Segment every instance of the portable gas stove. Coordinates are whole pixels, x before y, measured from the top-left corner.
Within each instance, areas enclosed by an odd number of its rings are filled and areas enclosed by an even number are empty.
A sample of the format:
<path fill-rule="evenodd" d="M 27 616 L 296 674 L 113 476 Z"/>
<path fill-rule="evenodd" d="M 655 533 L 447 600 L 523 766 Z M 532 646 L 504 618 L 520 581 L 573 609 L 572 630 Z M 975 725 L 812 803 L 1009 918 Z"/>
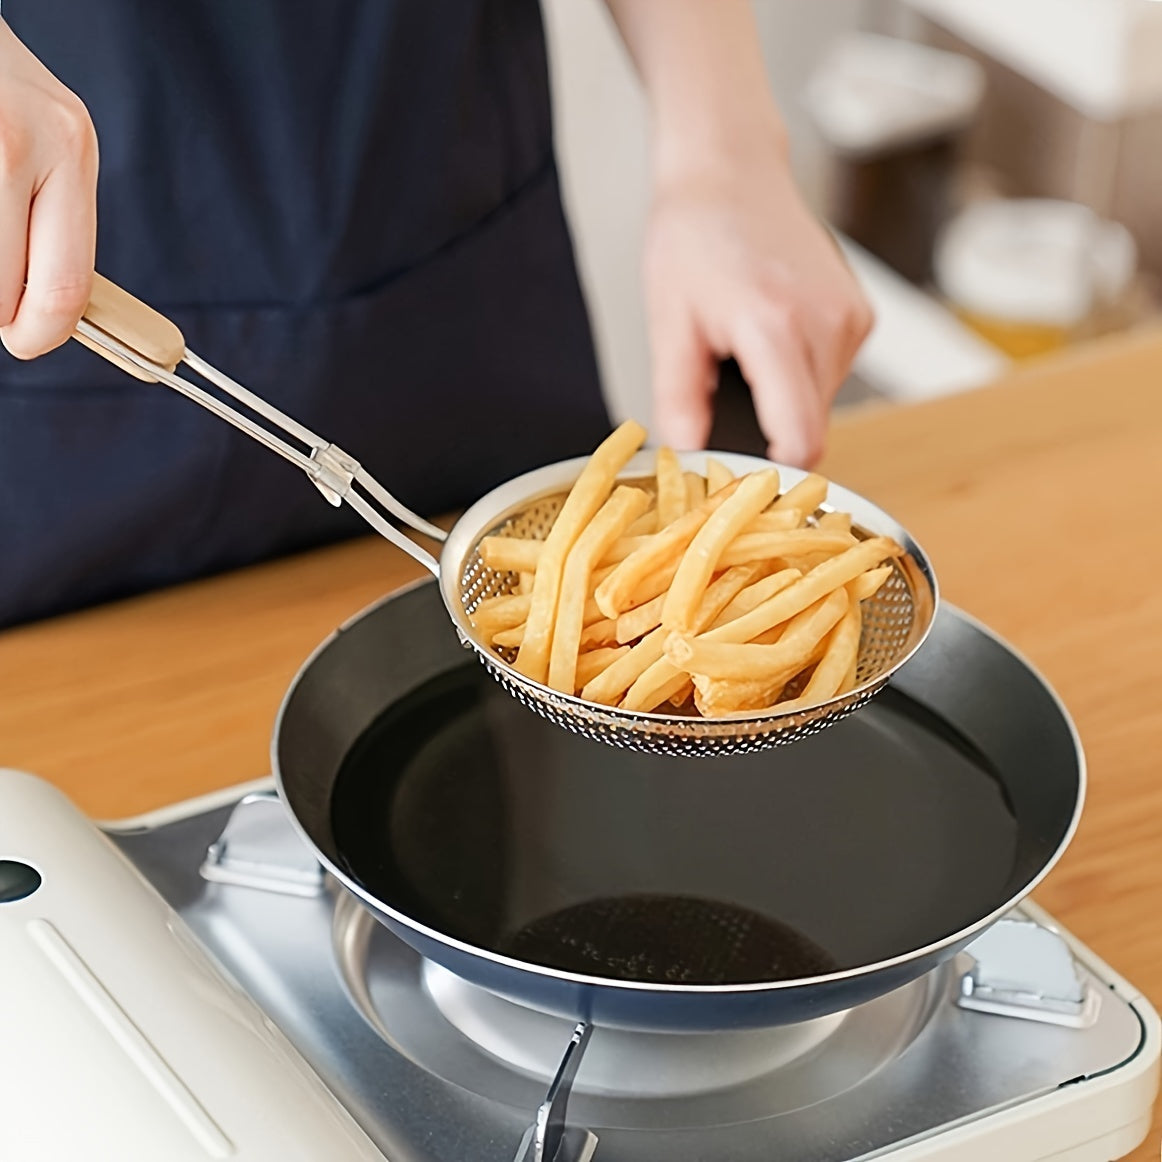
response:
<path fill-rule="evenodd" d="M 688 1035 L 587 1031 L 484 992 L 424 962 L 323 876 L 264 784 L 240 789 L 104 828 L 112 844 L 53 788 L 27 776 L 0 771 L 0 967 L 7 996 L 0 1006 L 0 1158 L 14 1162 L 57 1162 L 71 1156 L 178 1161 L 212 1158 L 412 1162 L 497 1162 L 553 1157 L 558 1162 L 816 1162 L 870 1158 L 1103 1162 L 1124 1156 L 1145 1137 L 1158 1084 L 1160 1025 L 1142 996 L 1031 903 L 1014 911 L 944 969 L 854 1010 L 783 1029 Z"/>

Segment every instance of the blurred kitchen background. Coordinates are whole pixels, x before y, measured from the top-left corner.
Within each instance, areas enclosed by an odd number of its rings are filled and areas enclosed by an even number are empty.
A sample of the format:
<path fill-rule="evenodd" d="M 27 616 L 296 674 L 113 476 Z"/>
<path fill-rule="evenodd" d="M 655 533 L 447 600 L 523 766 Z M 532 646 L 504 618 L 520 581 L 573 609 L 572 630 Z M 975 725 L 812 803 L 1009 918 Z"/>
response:
<path fill-rule="evenodd" d="M 971 388 L 993 379 L 1011 364 L 1146 322 L 1157 310 L 1156 278 L 1162 271 L 1162 0 L 753 0 L 772 85 L 788 126 L 797 176 L 815 209 L 836 228 L 877 312 L 877 324 L 839 401 L 914 400 Z M 543 0 L 554 66 L 558 147 L 569 209 L 611 405 L 617 415 L 649 416 L 649 363 L 638 265 L 649 194 L 646 105 L 604 6 L 592 0 Z"/>

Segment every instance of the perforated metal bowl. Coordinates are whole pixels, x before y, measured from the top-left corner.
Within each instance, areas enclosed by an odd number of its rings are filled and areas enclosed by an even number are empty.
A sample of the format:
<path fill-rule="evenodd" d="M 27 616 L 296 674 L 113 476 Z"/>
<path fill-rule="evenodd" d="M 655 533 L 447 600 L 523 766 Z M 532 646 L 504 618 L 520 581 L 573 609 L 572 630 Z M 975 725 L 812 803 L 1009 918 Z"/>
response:
<path fill-rule="evenodd" d="M 832 483 L 825 508 L 851 513 L 856 536 L 890 536 L 904 548 L 906 554 L 892 562 L 892 573 L 877 593 L 864 603 L 856 686 L 850 692 L 793 713 L 712 720 L 691 714 L 627 711 L 590 702 L 530 680 L 512 667 L 515 650 L 500 654 L 475 639 L 470 615 L 485 598 L 514 592 L 519 575 L 490 569 L 480 560 L 479 543 L 488 535 L 544 539 L 586 457 L 555 464 L 518 477 L 488 494 L 461 517 L 443 545 L 438 573 L 442 597 L 464 643 L 476 651 L 484 665 L 509 694 L 556 725 L 610 745 L 650 752 L 692 756 L 753 751 L 792 742 L 823 729 L 865 704 L 921 645 L 931 627 L 938 601 L 937 583 L 926 555 L 907 530 L 865 499 Z M 728 453 L 685 453 L 679 457 L 684 470 L 704 473 L 706 456 L 712 455 L 739 476 L 771 466 L 768 460 Z M 649 487 L 654 471 L 654 453 L 642 452 L 629 463 L 620 478 Z M 806 475 L 800 470 L 778 465 L 783 491 Z"/>

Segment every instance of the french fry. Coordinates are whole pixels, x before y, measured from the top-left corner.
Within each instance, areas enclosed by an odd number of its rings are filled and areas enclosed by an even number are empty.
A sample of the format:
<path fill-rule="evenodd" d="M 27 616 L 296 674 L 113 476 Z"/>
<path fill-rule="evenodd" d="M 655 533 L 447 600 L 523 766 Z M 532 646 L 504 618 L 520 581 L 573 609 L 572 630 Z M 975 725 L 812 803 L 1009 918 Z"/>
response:
<path fill-rule="evenodd" d="M 520 538 L 494 535 L 485 537 L 480 542 L 479 551 L 483 564 L 489 568 L 501 572 L 535 572 L 544 547 L 545 542 Z"/>
<path fill-rule="evenodd" d="M 487 642 L 491 642 L 494 633 L 524 624 L 531 601 L 531 595 L 512 594 L 490 598 L 483 601 L 470 616 L 472 624 L 477 633 Z"/>
<path fill-rule="evenodd" d="M 858 603 L 868 599 L 880 589 L 892 572 L 892 566 L 884 566 L 867 571 L 848 584 L 847 588 L 852 600 Z"/>
<path fill-rule="evenodd" d="M 651 574 L 657 574 L 672 565 L 676 568 L 683 552 L 705 522 L 737 489 L 739 482 L 733 482 L 697 508 L 692 510 L 650 538 L 649 543 L 632 553 L 598 586 L 595 593 L 598 603 L 605 615 L 612 618 L 648 598 L 641 598 L 639 591 L 642 584 Z"/>
<path fill-rule="evenodd" d="M 616 620 L 617 628 L 617 640 L 622 643 L 631 642 L 643 636 L 661 624 L 661 616 L 664 594 L 660 595 L 618 616 Z"/>
<path fill-rule="evenodd" d="M 686 487 L 679 461 L 673 450 L 668 447 L 661 447 L 656 452 L 657 514 L 657 530 L 664 529 L 688 511 Z"/>
<path fill-rule="evenodd" d="M 706 480 L 697 473 L 688 472 L 684 474 L 687 498 L 687 509 L 691 510 L 697 507 L 707 499 L 707 489 Z"/>
<path fill-rule="evenodd" d="M 796 568 L 788 568 L 761 578 L 745 588 L 730 602 L 714 622 L 714 627 L 735 619 L 752 610 L 803 576 L 802 572 Z"/>
<path fill-rule="evenodd" d="M 632 646 L 627 654 L 619 658 L 583 687 L 581 695 L 584 699 L 611 706 L 616 704 L 625 692 L 641 674 L 663 655 L 666 632 L 660 626 Z"/>
<path fill-rule="evenodd" d="M 817 519 L 817 527 L 828 531 L 845 532 L 850 532 L 852 527 L 852 520 L 850 514 L 834 511 L 829 511 L 820 514 Z"/>
<path fill-rule="evenodd" d="M 676 708 L 680 708 L 688 702 L 692 694 L 694 689 L 692 680 L 688 679 L 670 695 L 667 700 Z"/>
<path fill-rule="evenodd" d="M 576 670 L 576 683 L 578 688 L 584 687 L 615 661 L 629 652 L 629 646 L 599 648 L 583 652 L 578 658 Z"/>
<path fill-rule="evenodd" d="M 825 647 L 825 638 L 800 668 L 790 667 L 768 678 L 738 680 L 711 678 L 701 675 L 694 677 L 696 707 L 705 717 L 718 718 L 731 717 L 738 713 L 752 714 L 765 711 L 769 712 L 780 697 L 786 685 L 801 672 L 819 661 Z"/>
<path fill-rule="evenodd" d="M 639 712 L 650 712 L 681 694 L 683 702 L 693 686 L 690 676 L 674 668 L 663 658 L 649 667 L 632 685 L 620 705 L 621 709 Z"/>
<path fill-rule="evenodd" d="M 640 489 L 619 485 L 605 502 L 579 536 L 568 553 L 562 575 L 555 623 L 553 627 L 548 677 L 548 684 L 553 688 L 570 694 L 574 693 L 577 660 L 581 647 L 584 611 L 590 576 L 597 563 L 630 524 L 645 511 L 649 503 L 649 495 Z M 605 632 L 613 641 L 593 638 L 597 627 L 606 624 L 599 622 L 585 630 L 591 643 L 610 644 L 616 641 L 616 622 L 612 623 Z M 526 628 L 523 650 L 530 631 Z"/>
<path fill-rule="evenodd" d="M 774 533 L 744 533 L 736 537 L 724 551 L 717 564 L 726 567 L 758 560 L 798 558 L 818 554 L 830 556 L 858 543 L 849 533 L 834 533 L 812 528 L 806 528 Z"/>
<path fill-rule="evenodd" d="M 789 699 L 779 699 L 778 694 L 785 682 L 770 685 L 764 689 L 761 683 L 731 683 L 720 680 L 717 689 L 711 679 L 706 695 L 699 695 L 708 715 L 717 718 L 749 717 L 758 714 L 792 714 L 824 702 L 854 687 L 854 669 L 858 661 L 858 650 L 862 617 L 859 605 L 853 602 L 843 617 L 815 651 L 817 655 L 807 664 L 816 666 L 807 685 L 799 696 Z M 837 651 L 850 651 L 851 661 L 846 672 L 836 680 L 835 676 L 842 658 Z"/>
<path fill-rule="evenodd" d="M 482 539 L 479 548 L 482 562 L 488 567 L 497 571 L 524 572 L 534 572 L 548 542 L 538 540 L 500 536 L 490 536 Z M 609 567 L 618 563 L 649 542 L 651 535 L 643 534 L 631 536 L 626 532 L 610 546 L 602 556 L 601 567 Z"/>
<path fill-rule="evenodd" d="M 809 573 L 823 563 L 835 556 L 835 552 L 823 551 L 807 553 L 795 558 L 796 565 L 802 569 L 804 573 Z"/>
<path fill-rule="evenodd" d="M 644 603 L 664 593 L 671 583 L 679 563 L 678 558 L 666 565 L 641 580 L 631 594 L 631 608 Z"/>
<path fill-rule="evenodd" d="M 664 601 L 662 623 L 667 629 L 681 633 L 693 630 L 701 600 L 725 550 L 738 535 L 771 501 L 778 492 L 779 477 L 776 470 L 770 469 L 743 478 L 738 487 L 714 514 L 708 518 L 692 539 L 684 554 Z M 725 495 L 725 488 L 717 494 Z"/>
<path fill-rule="evenodd" d="M 587 627 L 605 619 L 591 594 L 586 600 L 583 612 L 582 624 Z"/>
<path fill-rule="evenodd" d="M 603 567 L 615 565 L 649 542 L 652 534 L 642 534 L 631 536 L 627 533 L 619 537 L 606 551 L 603 555 L 600 564 Z"/>
<path fill-rule="evenodd" d="M 794 617 L 777 642 L 771 645 L 740 644 L 688 637 L 675 633 L 669 635 L 664 647 L 665 658 L 676 668 L 693 675 L 734 679 L 768 679 L 785 672 L 792 667 L 795 674 L 802 669 L 818 644 L 844 614 L 849 604 L 847 591 L 839 587 Z M 736 622 L 722 627 L 724 631 Z"/>
<path fill-rule="evenodd" d="M 797 528 L 802 523 L 803 515 L 800 510 L 790 508 L 775 512 L 767 511 L 756 516 L 743 532 L 746 534 L 787 531 Z"/>
<path fill-rule="evenodd" d="M 797 702 L 803 707 L 825 701 L 838 693 L 851 666 L 857 660 L 862 621 L 861 610 L 858 600 L 853 599 L 843 616 L 828 635 L 824 652 Z"/>
<path fill-rule="evenodd" d="M 598 567 L 592 573 L 590 579 L 591 590 L 595 590 L 596 586 L 607 576 L 611 574 L 615 566 L 611 564 Z"/>
<path fill-rule="evenodd" d="M 658 515 L 656 507 L 650 509 L 635 521 L 626 531 L 626 536 L 631 537 L 651 535 L 658 531 Z"/>
<path fill-rule="evenodd" d="M 662 658 L 667 631 L 659 627 L 642 638 L 625 657 L 620 658 L 581 691 L 584 698 L 614 706 L 622 696 L 647 669 Z M 699 611 L 700 624 L 709 625 L 740 590 L 757 577 L 758 569 L 754 566 L 742 566 L 725 572 L 711 584 L 703 598 Z"/>
<path fill-rule="evenodd" d="M 681 673 L 663 657 L 657 657 L 634 678 L 625 695 L 621 708 L 648 712 L 676 693 L 686 675 Z M 752 565 L 728 569 L 707 588 L 696 615 L 696 627 L 705 628 L 712 624 L 735 597 L 758 577 L 759 567 Z M 652 632 L 666 635 L 664 628 Z"/>
<path fill-rule="evenodd" d="M 517 591 L 523 595 L 531 595 L 535 576 L 535 571 L 520 571 L 517 584 Z"/>
<path fill-rule="evenodd" d="M 825 500 L 829 487 L 829 481 L 820 475 L 812 473 L 804 477 L 801 481 L 779 497 L 772 507 L 773 512 L 787 509 L 798 509 L 805 514 L 813 514 Z"/>
<path fill-rule="evenodd" d="M 547 678 L 554 625 L 565 563 L 570 549 L 610 494 L 618 474 L 644 442 L 647 432 L 633 420 L 621 424 L 595 451 L 571 489 L 545 541 L 545 548 L 537 562 L 526 631 L 514 664 L 516 670 L 530 680 L 542 682 Z"/>
<path fill-rule="evenodd" d="M 580 641 L 580 649 L 587 649 L 597 646 L 605 646 L 617 644 L 616 633 L 616 622 L 604 618 L 590 598 L 586 604 Z M 491 644 L 503 648 L 516 648 L 522 644 L 526 625 L 522 622 L 519 626 L 493 632 Z"/>
<path fill-rule="evenodd" d="M 787 685 L 799 673 L 817 663 L 823 652 L 823 643 L 821 643 L 800 670 L 783 672 L 770 679 L 737 681 L 704 678 L 699 682 L 695 679 L 695 704 L 700 713 L 709 718 L 721 719 L 752 716 L 784 712 L 785 701 L 780 701 Z"/>
<path fill-rule="evenodd" d="M 610 619 L 602 619 L 583 628 L 579 641 L 579 650 L 589 650 L 600 647 L 610 647 L 618 645 L 616 637 L 616 623 Z"/>
<path fill-rule="evenodd" d="M 706 471 L 707 491 L 708 495 L 712 495 L 734 479 L 732 471 L 718 460 L 708 457 L 706 461 Z"/>
<path fill-rule="evenodd" d="M 765 572 L 766 566 L 760 563 L 752 563 L 729 568 L 716 577 L 706 589 L 695 616 L 695 632 L 701 632 L 709 627 L 715 621 L 730 602 L 744 589 L 756 581 Z"/>
<path fill-rule="evenodd" d="M 786 628 L 786 624 L 783 624 L 766 631 L 752 639 L 753 644 L 767 645 L 776 643 L 780 640 Z"/>
<path fill-rule="evenodd" d="M 753 699 L 748 693 L 749 687 L 754 683 L 743 683 L 720 679 L 694 678 L 693 683 L 695 690 L 694 696 L 695 706 L 701 716 L 714 719 L 721 719 L 749 713 Z"/>
<path fill-rule="evenodd" d="M 887 558 L 899 556 L 903 551 L 897 543 L 885 536 L 864 541 L 825 562 L 755 608 L 730 622 L 711 629 L 702 635 L 702 640 L 739 644 L 749 642 L 765 631 L 786 622 L 833 591 L 843 586 Z"/>
<path fill-rule="evenodd" d="M 525 631 L 525 623 L 516 627 L 496 632 L 492 635 L 492 645 L 501 648 L 518 648 L 523 642 Z"/>

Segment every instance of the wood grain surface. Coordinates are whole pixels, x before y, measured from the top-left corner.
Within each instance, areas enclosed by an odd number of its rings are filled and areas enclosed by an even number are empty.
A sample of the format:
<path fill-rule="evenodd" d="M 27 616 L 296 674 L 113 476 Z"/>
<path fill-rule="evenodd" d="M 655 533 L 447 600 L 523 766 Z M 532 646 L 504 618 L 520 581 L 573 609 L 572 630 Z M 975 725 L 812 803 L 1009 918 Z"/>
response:
<path fill-rule="evenodd" d="M 909 408 L 879 407 L 837 419 L 823 471 L 872 499 L 908 526 L 932 556 L 946 598 L 980 618 L 1021 649 L 1055 686 L 1078 723 L 1089 761 L 1089 798 L 1074 845 L 1036 898 L 1156 1003 L 1162 1002 L 1162 543 L 1157 524 L 1162 492 L 1162 331 L 1146 331 L 1028 366 L 992 388 Z M 34 771 L 58 784 L 95 817 L 123 816 L 265 774 L 270 727 L 282 693 L 304 657 L 331 628 L 420 571 L 408 558 L 379 540 L 360 541 L 0 634 L 0 764 Z M 1133 1158 L 1158 1158 L 1158 1124 Z"/>

